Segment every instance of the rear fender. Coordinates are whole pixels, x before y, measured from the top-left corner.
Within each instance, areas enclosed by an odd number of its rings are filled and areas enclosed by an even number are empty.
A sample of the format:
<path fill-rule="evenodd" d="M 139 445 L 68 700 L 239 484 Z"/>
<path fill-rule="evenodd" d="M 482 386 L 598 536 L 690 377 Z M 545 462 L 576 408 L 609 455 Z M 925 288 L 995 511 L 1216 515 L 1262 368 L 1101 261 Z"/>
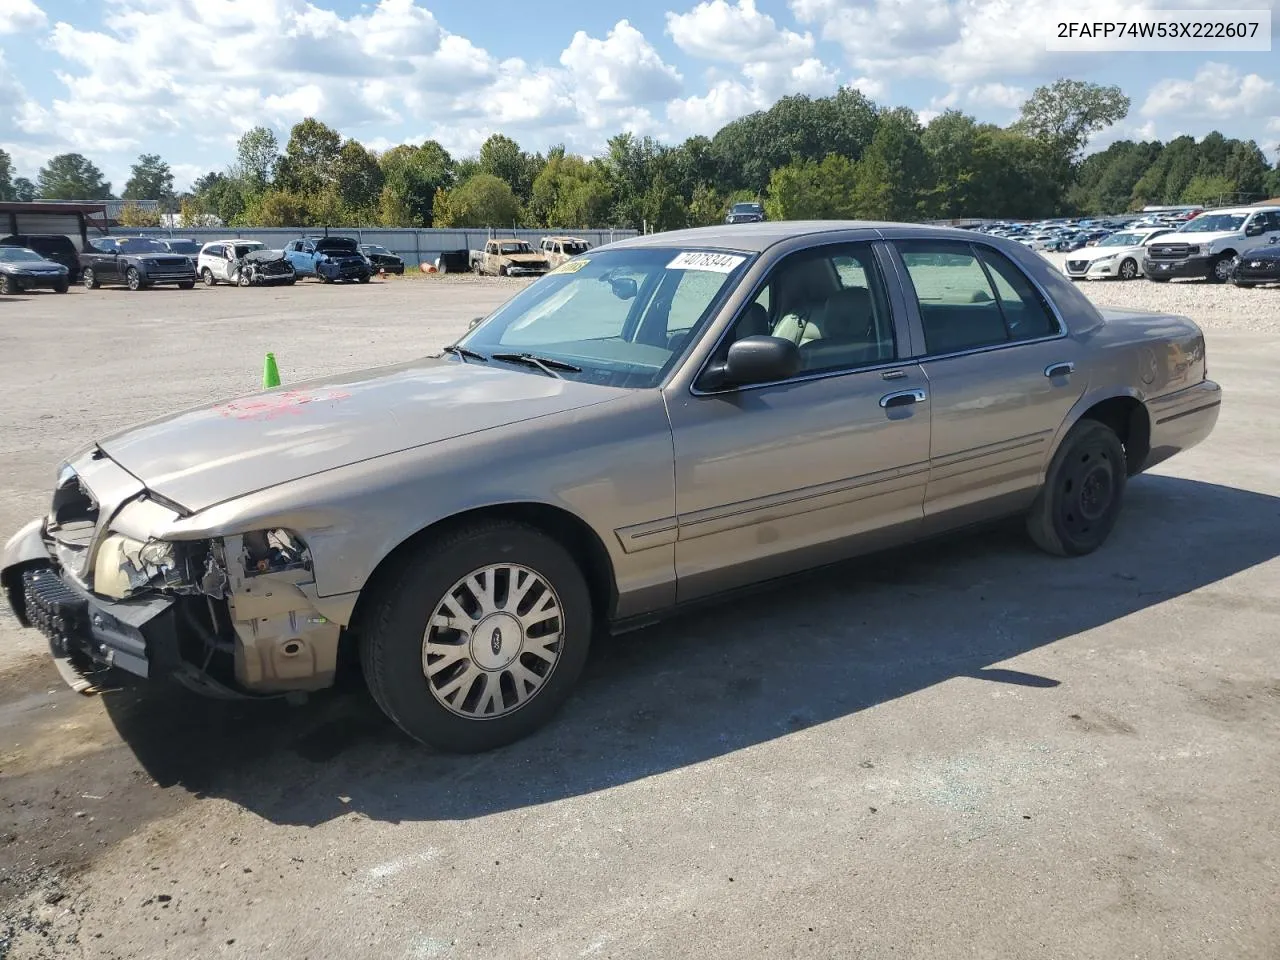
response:
<path fill-rule="evenodd" d="M 1146 406 L 1144 395 L 1130 386 L 1118 387 L 1113 384 L 1086 391 L 1070 409 L 1054 436 L 1040 468 L 1039 483 L 1043 484 L 1046 478 L 1048 468 L 1066 435 L 1091 408 L 1104 401 L 1117 398 L 1131 398 Z"/>

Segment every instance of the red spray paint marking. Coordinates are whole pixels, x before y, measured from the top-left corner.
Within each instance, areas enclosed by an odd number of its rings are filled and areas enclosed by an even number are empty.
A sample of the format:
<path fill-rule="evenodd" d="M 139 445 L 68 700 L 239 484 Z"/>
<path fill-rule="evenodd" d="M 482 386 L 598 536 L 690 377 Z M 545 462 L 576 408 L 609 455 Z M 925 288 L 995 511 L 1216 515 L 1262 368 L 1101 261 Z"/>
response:
<path fill-rule="evenodd" d="M 299 390 L 290 390 L 250 399 L 231 401 L 214 407 L 222 417 L 243 420 L 271 420 L 301 413 L 303 406 L 309 403 L 324 401 L 336 401 L 350 397 L 349 393 L 341 392 L 313 393 Z"/>

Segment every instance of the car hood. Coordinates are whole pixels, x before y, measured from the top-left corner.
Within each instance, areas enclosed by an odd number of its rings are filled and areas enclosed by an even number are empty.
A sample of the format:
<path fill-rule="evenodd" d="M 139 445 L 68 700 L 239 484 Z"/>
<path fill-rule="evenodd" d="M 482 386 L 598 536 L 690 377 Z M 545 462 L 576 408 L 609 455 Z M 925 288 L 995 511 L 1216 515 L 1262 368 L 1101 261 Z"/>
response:
<path fill-rule="evenodd" d="M 1238 231 L 1206 231 L 1204 232 L 1177 232 L 1165 235 L 1153 241 L 1150 246 L 1173 244 L 1202 245 L 1225 239 L 1239 239 L 1244 235 Z"/>
<path fill-rule="evenodd" d="M 1105 259 L 1116 258 L 1124 256 L 1140 256 L 1146 248 L 1138 245 L 1118 247 L 1085 247 L 1075 252 L 1081 254 L 1077 259 L 1087 259 L 1093 262 Z"/>
<path fill-rule="evenodd" d="M 625 390 L 549 377 L 538 372 L 443 358 L 427 358 L 402 364 L 319 379 L 197 407 L 124 430 L 98 441 L 102 450 L 154 492 L 192 511 L 295 479 L 407 449 L 612 400 L 626 394 Z"/>
<path fill-rule="evenodd" d="M 21 261 L 0 261 L 0 270 L 7 272 L 14 272 L 26 270 L 49 270 L 66 269 L 66 265 L 47 259 Z"/>

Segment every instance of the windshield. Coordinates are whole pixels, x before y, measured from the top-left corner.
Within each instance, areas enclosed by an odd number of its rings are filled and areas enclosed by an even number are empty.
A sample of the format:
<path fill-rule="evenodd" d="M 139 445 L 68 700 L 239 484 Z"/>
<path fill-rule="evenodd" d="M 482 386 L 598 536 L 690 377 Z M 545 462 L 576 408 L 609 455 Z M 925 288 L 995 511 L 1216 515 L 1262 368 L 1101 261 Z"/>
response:
<path fill-rule="evenodd" d="M 1108 235 L 1098 243 L 1098 247 L 1123 246 L 1136 246 L 1142 243 L 1145 235 L 1131 232 L 1123 232 Z"/>
<path fill-rule="evenodd" d="M 45 259 L 34 251 L 26 248 L 10 247 L 4 247 L 0 246 L 0 260 L 13 262 L 20 261 L 39 261 Z"/>
<path fill-rule="evenodd" d="M 512 243 L 502 243 L 500 246 L 500 253 L 505 254 L 531 253 L 532 249 L 529 244 L 522 242 L 514 242 Z"/>
<path fill-rule="evenodd" d="M 1231 232 L 1239 230 L 1245 219 L 1245 215 L 1217 214 L 1203 214 L 1185 223 L 1179 228 L 1179 232 L 1189 233 L 1206 232 Z"/>
<path fill-rule="evenodd" d="M 752 213 L 759 212 L 762 208 L 760 204 L 756 203 L 738 203 L 733 205 L 731 213 Z"/>
<path fill-rule="evenodd" d="M 263 249 L 265 244 L 258 242 L 249 242 L 245 243 L 239 243 L 234 246 L 234 258 L 244 258 L 248 253 Z"/>
<path fill-rule="evenodd" d="M 171 240 L 166 242 L 170 251 L 182 254 L 199 254 L 200 246 L 196 241 L 190 240 Z"/>
<path fill-rule="evenodd" d="M 169 253 L 168 248 L 163 244 L 153 239 L 137 237 L 118 238 L 115 249 L 120 253 Z"/>
<path fill-rule="evenodd" d="M 644 388 L 656 386 L 708 317 L 723 293 L 731 288 L 750 262 L 749 255 L 720 251 L 683 251 L 677 248 L 625 248 L 567 262 L 524 289 L 459 342 L 468 349 L 489 357 L 495 353 L 529 353 L 579 366 L 582 372 L 565 371 L 562 376 L 611 386 Z M 542 375 L 535 368 L 515 367 L 535 375 Z"/>

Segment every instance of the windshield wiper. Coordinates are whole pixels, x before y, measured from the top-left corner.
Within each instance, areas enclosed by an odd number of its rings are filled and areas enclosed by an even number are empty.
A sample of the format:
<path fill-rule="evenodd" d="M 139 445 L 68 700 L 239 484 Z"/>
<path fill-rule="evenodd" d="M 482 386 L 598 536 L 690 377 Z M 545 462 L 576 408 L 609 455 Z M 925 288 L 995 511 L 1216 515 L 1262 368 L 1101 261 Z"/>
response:
<path fill-rule="evenodd" d="M 455 344 L 452 344 L 444 347 L 442 352 L 458 356 L 464 360 L 469 359 L 473 359 L 483 362 L 487 362 L 489 358 L 484 355 Z"/>
<path fill-rule="evenodd" d="M 514 363 L 520 363 L 538 368 L 552 377 L 561 378 L 556 371 L 581 372 L 582 368 L 567 362 L 553 358 L 540 357 L 529 353 L 494 353 L 491 358 Z"/>

